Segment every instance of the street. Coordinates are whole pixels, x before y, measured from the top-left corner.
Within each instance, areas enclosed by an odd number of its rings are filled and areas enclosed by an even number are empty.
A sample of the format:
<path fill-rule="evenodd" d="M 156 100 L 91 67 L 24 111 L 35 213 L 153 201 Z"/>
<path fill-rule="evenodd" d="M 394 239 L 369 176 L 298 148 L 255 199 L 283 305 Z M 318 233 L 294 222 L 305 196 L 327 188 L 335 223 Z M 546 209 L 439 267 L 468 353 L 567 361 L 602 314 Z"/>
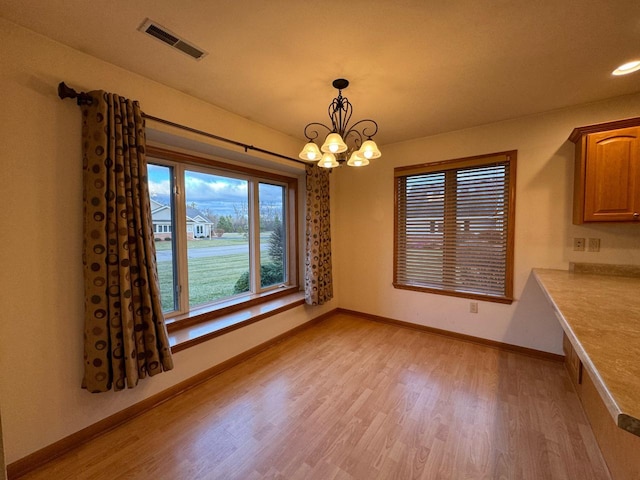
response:
<path fill-rule="evenodd" d="M 196 258 L 209 257 L 233 254 L 248 254 L 248 244 L 244 244 L 242 245 L 220 246 L 188 249 L 188 258 Z M 156 258 L 158 262 L 163 261 L 170 261 L 172 257 L 172 253 L 171 250 L 156 251 Z M 267 250 L 269 245 L 266 243 L 261 243 L 261 252 Z"/>

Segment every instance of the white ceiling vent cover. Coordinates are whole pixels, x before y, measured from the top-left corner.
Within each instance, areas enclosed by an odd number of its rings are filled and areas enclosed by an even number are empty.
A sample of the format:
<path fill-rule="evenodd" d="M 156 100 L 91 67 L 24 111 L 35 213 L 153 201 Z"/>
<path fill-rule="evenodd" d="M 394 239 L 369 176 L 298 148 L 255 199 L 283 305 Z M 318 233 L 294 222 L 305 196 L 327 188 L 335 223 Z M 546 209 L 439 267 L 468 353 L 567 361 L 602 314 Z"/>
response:
<path fill-rule="evenodd" d="M 181 38 L 169 30 L 155 22 L 147 18 L 138 30 L 151 36 L 199 61 L 208 54 L 208 53 L 191 43 Z"/>

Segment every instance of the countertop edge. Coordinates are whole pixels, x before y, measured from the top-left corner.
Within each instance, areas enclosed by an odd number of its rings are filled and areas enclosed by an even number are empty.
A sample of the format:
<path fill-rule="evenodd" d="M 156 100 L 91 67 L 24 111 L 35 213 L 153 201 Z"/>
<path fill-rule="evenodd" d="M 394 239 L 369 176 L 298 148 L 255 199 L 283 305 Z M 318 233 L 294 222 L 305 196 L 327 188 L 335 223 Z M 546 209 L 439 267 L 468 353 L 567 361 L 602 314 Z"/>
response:
<path fill-rule="evenodd" d="M 606 407 L 617 426 L 635 435 L 640 435 L 640 420 L 627 414 L 622 412 L 614 398 L 604 382 L 590 358 L 586 353 L 582 345 L 558 306 L 544 284 L 543 280 L 538 275 L 538 270 L 545 270 L 554 271 L 554 269 L 532 269 L 533 275 L 544 294 L 552 306 L 557 318 L 583 364 L 592 378 L 595 387 L 602 399 Z M 555 269 L 559 272 L 569 273 L 571 272 Z"/>
<path fill-rule="evenodd" d="M 636 418 L 623 413 L 621 413 L 618 417 L 617 425 L 621 428 L 635 435 L 640 436 L 640 420 Z"/>

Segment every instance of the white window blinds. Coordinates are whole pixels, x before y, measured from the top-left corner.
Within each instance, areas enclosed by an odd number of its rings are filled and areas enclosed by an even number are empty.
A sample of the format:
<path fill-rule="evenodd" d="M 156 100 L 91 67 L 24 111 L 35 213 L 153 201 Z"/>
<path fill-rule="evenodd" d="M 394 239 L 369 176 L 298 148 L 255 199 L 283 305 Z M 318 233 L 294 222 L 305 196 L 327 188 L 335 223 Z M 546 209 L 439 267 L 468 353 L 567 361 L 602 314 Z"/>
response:
<path fill-rule="evenodd" d="M 512 296 L 513 220 L 515 161 L 515 151 L 507 153 L 396 169 L 396 205 L 394 285 L 399 288 L 434 290 L 438 293 L 493 299 L 497 301 L 510 301 Z"/>

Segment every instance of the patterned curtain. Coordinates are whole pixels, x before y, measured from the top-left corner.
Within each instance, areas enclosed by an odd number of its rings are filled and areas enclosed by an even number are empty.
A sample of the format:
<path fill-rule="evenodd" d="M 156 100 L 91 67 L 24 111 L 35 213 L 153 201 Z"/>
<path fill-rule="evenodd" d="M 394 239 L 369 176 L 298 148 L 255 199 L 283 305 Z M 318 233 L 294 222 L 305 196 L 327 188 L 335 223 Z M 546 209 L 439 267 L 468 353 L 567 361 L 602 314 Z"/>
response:
<path fill-rule="evenodd" d="M 92 105 L 83 105 L 84 249 L 83 259 L 85 283 L 85 371 L 82 387 L 94 393 L 135 387 L 139 380 L 174 368 L 161 305 L 148 191 L 144 122 L 138 103 L 103 91 L 89 92 L 93 99 Z"/>
<path fill-rule="evenodd" d="M 321 305 L 330 300 L 333 296 L 330 223 L 330 209 L 329 170 L 315 165 L 306 165 L 306 245 L 305 272 L 305 300 L 308 305 Z"/>

